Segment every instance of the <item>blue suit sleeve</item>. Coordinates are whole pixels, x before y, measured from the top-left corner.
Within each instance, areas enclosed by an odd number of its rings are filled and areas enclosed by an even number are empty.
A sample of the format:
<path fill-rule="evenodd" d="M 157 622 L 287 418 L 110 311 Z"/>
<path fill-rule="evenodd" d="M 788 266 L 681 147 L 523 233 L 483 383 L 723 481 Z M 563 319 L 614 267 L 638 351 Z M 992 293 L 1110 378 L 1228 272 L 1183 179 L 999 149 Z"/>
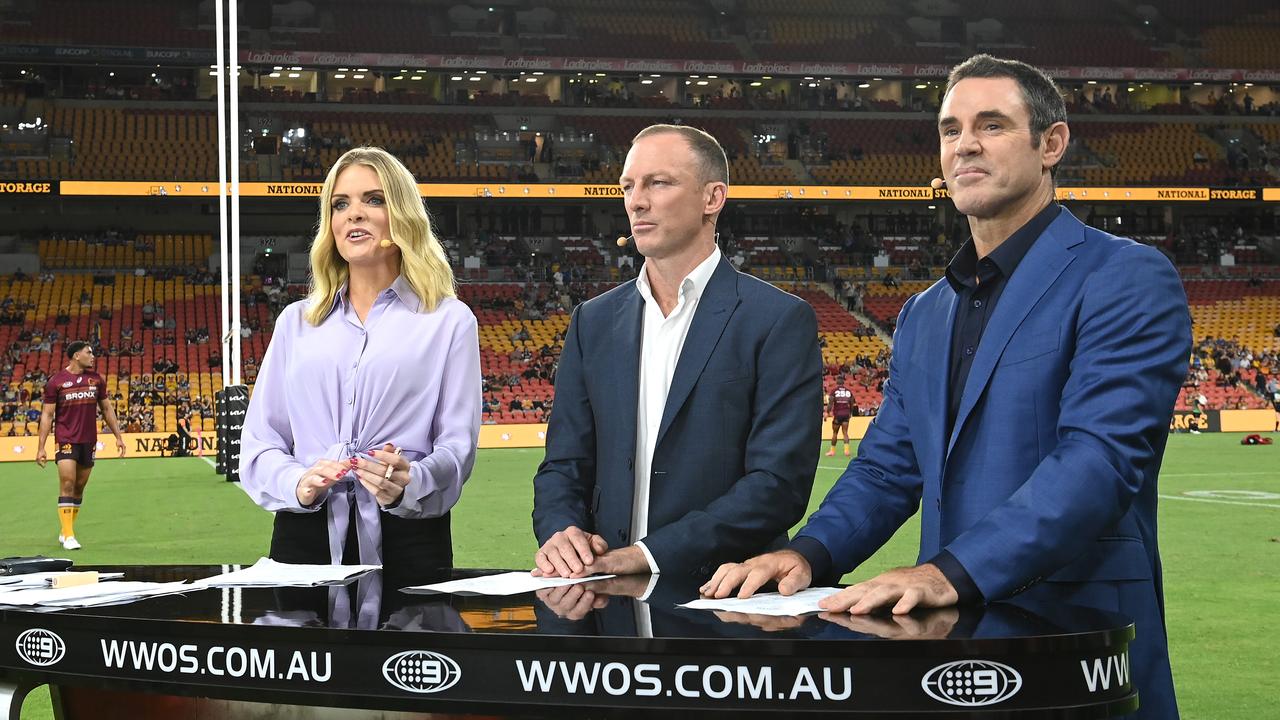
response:
<path fill-rule="evenodd" d="M 555 381 L 555 400 L 549 421 L 545 456 L 534 478 L 534 506 L 532 515 L 535 535 L 540 546 L 552 535 L 574 525 L 590 532 L 594 531 L 589 504 L 595 484 L 595 459 L 596 455 L 595 418 L 588 394 L 583 370 L 582 315 L 580 305 L 574 312 L 567 330 Z"/>
<path fill-rule="evenodd" d="M 911 438 L 901 392 L 903 353 L 901 349 L 909 345 L 913 329 L 908 316 L 915 298 L 904 305 L 898 320 L 897 340 L 890 362 L 889 378 L 884 387 L 882 405 L 859 447 L 858 453 L 835 483 L 817 511 L 812 515 L 793 543 L 807 537 L 822 544 L 829 554 L 831 574 L 836 578 L 853 569 L 879 549 L 918 508 L 922 490 L 922 479 Z"/>

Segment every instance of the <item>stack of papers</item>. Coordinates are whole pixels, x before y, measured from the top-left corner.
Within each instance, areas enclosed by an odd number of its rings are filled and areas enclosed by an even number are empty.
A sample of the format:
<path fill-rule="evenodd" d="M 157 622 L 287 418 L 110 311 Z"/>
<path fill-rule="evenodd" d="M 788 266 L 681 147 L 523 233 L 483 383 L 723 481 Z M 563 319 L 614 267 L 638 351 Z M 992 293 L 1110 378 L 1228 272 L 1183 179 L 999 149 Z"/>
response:
<path fill-rule="evenodd" d="M 55 571 L 53 572 L 42 572 L 0 577 L 0 592 L 19 589 L 48 588 L 53 578 L 69 574 L 69 571 Z M 116 572 L 114 573 L 99 573 L 98 578 L 99 582 L 122 579 L 125 573 Z"/>
<path fill-rule="evenodd" d="M 720 610 L 751 614 L 778 616 L 794 616 L 823 611 L 817 604 L 822 599 L 839 592 L 842 588 L 828 587 L 808 588 L 791 596 L 784 596 L 777 593 L 760 594 L 744 599 L 733 597 L 722 599 L 698 599 L 678 606 L 691 609 Z"/>
<path fill-rule="evenodd" d="M 127 603 L 143 598 L 184 592 L 193 588 L 184 581 L 164 583 L 119 581 L 82 585 L 64 588 L 12 589 L 12 585 L 0 586 L 0 606 L 49 608 L 56 609 L 99 606 Z"/>
<path fill-rule="evenodd" d="M 372 571 L 381 569 L 381 565 L 332 565 L 292 564 L 280 563 L 268 558 L 262 558 L 250 568 L 198 580 L 193 584 L 198 587 L 309 587 L 343 583 Z"/>
<path fill-rule="evenodd" d="M 537 577 L 530 575 L 529 571 L 514 571 L 500 574 L 402 588 L 406 591 L 430 591 L 446 593 L 503 596 L 514 595 L 544 589 L 600 580 L 615 577 L 614 575 L 598 575 L 581 578 Z"/>

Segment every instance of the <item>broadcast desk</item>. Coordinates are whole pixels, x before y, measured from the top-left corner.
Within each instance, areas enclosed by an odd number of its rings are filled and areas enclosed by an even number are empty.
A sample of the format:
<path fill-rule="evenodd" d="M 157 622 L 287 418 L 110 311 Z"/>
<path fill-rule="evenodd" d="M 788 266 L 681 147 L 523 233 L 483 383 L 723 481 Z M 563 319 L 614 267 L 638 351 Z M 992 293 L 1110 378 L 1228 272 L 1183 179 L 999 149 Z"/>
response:
<path fill-rule="evenodd" d="M 1104 718 L 1133 711 L 1138 701 L 1128 674 L 1128 645 L 1135 631 L 1122 617 L 1069 606 L 1030 610 L 1014 603 L 917 613 L 899 620 L 883 615 L 832 622 L 816 617 L 770 619 L 675 608 L 695 592 L 660 579 L 650 589 L 647 578 L 629 578 L 502 598 L 403 593 L 397 588 L 449 578 L 385 578 L 376 572 L 341 588 L 207 589 L 109 607 L 51 612 L 0 610 L 0 720 L 16 718 L 24 694 L 47 682 L 57 718 L 186 718 L 415 717 L 472 714 L 530 717 L 686 716 L 751 712 L 757 716 L 836 714 L 860 717 L 969 717 Z M 126 579 L 166 581 L 218 574 L 220 566 L 99 567 L 126 572 Z M 453 570 L 454 578 L 493 571 Z"/>

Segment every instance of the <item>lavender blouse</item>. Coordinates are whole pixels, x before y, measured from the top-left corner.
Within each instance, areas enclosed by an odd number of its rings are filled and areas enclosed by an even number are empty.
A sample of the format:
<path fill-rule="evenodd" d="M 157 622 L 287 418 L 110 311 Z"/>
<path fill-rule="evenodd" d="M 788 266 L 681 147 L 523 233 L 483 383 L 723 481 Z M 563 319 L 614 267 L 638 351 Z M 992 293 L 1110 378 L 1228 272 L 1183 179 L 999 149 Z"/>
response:
<path fill-rule="evenodd" d="M 242 432 L 240 474 L 242 487 L 257 504 L 272 512 L 328 512 L 330 562 L 340 564 L 348 531 L 351 503 L 355 503 L 361 564 L 382 563 L 380 512 L 416 519 L 442 516 L 454 506 L 474 465 L 481 413 L 481 388 L 477 321 L 468 307 L 456 298 L 445 298 L 432 313 L 420 312 L 421 302 L 402 275 L 377 297 L 363 325 L 347 300 L 345 286 L 339 293 L 332 311 L 318 327 L 305 320 L 306 300 L 293 303 L 281 313 L 257 377 Z M 313 506 L 303 507 L 296 498 L 296 487 L 304 472 L 320 458 L 345 461 L 354 453 L 382 447 L 386 442 L 398 446 L 410 462 L 411 479 L 398 503 L 383 509 L 350 472 Z"/>

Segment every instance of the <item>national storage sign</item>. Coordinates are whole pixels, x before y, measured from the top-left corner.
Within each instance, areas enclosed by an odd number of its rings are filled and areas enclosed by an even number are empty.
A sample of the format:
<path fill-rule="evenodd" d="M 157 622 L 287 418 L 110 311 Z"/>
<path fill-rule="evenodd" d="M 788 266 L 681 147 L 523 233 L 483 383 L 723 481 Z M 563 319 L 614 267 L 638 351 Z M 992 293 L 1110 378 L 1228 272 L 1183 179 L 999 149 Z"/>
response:
<path fill-rule="evenodd" d="M 950 197 L 946 189 L 935 190 L 928 186 L 731 185 L 729 191 L 730 199 L 742 201 L 834 201 L 933 202 Z M 1239 187 L 1057 187 L 1056 196 L 1061 202 L 1280 202 L 1280 188 Z M 419 183 L 420 196 L 428 199 L 571 200 L 620 200 L 623 195 L 621 188 L 614 184 L 517 183 Z M 56 191 L 65 196 L 216 197 L 219 189 L 216 181 L 63 181 L 59 183 L 0 182 L 0 194 L 50 194 Z M 255 198 L 318 198 L 323 186 L 321 182 L 245 182 L 238 185 L 239 196 Z"/>

